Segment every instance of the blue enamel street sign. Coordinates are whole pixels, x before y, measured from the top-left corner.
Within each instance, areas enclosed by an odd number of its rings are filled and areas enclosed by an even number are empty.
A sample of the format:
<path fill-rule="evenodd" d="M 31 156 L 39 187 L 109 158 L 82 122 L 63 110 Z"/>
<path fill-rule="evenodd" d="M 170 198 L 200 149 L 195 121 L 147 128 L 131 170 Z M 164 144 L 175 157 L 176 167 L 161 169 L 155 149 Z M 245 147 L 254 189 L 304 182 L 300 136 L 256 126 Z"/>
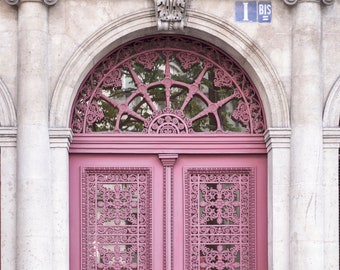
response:
<path fill-rule="evenodd" d="M 241 1 L 243 2 L 237 1 L 239 2 L 235 2 L 235 20 L 239 22 L 256 22 L 257 20 L 257 5 L 256 1 Z"/>
<path fill-rule="evenodd" d="M 260 2 L 252 1 L 236 1 L 235 4 L 235 21 L 240 22 L 253 22 L 266 23 L 270 23 L 272 19 L 272 6 L 271 2 L 267 1 L 258 1 Z"/>
<path fill-rule="evenodd" d="M 267 23 L 271 22 L 272 14 L 272 7 L 271 2 L 258 2 L 258 22 L 262 23 L 269 22 Z"/>

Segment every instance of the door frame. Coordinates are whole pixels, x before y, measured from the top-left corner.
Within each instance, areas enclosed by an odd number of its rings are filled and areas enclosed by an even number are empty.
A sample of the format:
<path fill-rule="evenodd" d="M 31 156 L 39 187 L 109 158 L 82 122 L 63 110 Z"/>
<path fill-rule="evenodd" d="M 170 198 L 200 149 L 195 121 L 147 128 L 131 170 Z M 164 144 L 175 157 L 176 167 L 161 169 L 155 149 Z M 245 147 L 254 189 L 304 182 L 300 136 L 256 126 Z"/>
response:
<path fill-rule="evenodd" d="M 69 153 L 113 153 L 118 154 L 122 153 L 131 154 L 160 154 L 164 153 L 189 154 L 267 154 L 266 146 L 263 135 L 249 134 L 211 134 L 207 133 L 202 135 L 194 134 L 173 135 L 143 134 L 115 134 L 93 133 L 74 135 L 70 148 Z"/>

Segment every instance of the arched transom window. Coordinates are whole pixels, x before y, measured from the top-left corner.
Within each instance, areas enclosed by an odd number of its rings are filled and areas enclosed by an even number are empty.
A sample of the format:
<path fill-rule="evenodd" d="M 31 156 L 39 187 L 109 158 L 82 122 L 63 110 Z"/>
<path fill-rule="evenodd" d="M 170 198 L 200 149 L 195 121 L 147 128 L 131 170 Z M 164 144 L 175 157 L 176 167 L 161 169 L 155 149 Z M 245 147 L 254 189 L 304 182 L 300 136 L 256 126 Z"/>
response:
<path fill-rule="evenodd" d="M 254 134 L 262 134 L 266 127 L 262 104 L 253 84 L 243 69 L 234 60 L 219 49 L 203 41 L 182 36 L 162 35 L 164 36 L 148 37 L 136 40 L 116 49 L 104 58 L 95 66 L 82 83 L 74 103 L 71 124 L 74 133 L 106 132 L 119 133 L 176 134 L 199 133 L 228 133 L 232 132 Z"/>

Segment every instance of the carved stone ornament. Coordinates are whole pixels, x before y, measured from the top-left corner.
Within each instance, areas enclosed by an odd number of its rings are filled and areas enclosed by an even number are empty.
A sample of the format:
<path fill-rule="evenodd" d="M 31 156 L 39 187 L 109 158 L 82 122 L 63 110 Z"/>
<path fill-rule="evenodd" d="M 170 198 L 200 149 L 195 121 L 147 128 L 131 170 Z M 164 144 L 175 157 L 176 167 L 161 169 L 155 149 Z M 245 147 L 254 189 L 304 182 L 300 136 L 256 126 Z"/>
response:
<path fill-rule="evenodd" d="M 330 5 L 334 4 L 335 1 L 333 0 L 284 0 L 285 4 L 293 6 L 292 5 L 298 4 L 296 3 L 301 2 L 310 2 L 321 3 L 321 2 L 326 5 Z"/>
<path fill-rule="evenodd" d="M 43 3 L 49 6 L 55 5 L 56 4 L 58 0 L 5 0 L 7 4 L 12 5 L 18 5 L 24 2 L 38 2 Z"/>
<path fill-rule="evenodd" d="M 185 22 L 185 17 L 186 7 L 188 3 L 188 0 L 155 0 L 155 7 L 156 11 L 157 23 L 158 30 L 183 30 Z"/>

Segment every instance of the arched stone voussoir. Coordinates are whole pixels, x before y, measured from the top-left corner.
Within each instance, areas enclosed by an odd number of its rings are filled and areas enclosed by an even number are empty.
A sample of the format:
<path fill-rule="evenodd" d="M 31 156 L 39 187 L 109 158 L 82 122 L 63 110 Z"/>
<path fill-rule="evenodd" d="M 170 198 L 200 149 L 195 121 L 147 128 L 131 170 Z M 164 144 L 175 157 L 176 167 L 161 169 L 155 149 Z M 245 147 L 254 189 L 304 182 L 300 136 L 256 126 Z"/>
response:
<path fill-rule="evenodd" d="M 12 127 L 16 126 L 16 113 L 14 104 L 11 96 L 9 91 L 4 82 L 3 82 L 0 77 L 0 127 Z"/>
<path fill-rule="evenodd" d="M 238 29 L 217 17 L 194 10 L 189 9 L 187 27 L 179 34 L 189 35 L 210 42 L 224 50 L 237 61 L 238 61 L 248 74 L 254 83 L 258 90 L 262 100 L 267 120 L 267 127 L 289 127 L 289 109 L 286 95 L 281 82 L 271 64 L 264 54 L 250 38 Z M 157 31 L 154 10 L 150 9 L 145 9 L 128 15 L 111 22 L 104 26 L 86 40 L 72 56 L 62 72 L 55 89 L 52 100 L 50 114 L 50 123 L 51 127 L 68 127 L 73 102 L 79 87 L 85 77 L 91 69 L 98 61 L 115 48 L 124 43 L 140 37 L 153 34 Z M 156 33 L 163 33 L 160 30 Z"/>
<path fill-rule="evenodd" d="M 333 86 L 329 94 L 325 105 L 323 119 L 323 123 L 324 127 L 339 127 L 340 125 L 340 76 L 339 76 Z"/>

